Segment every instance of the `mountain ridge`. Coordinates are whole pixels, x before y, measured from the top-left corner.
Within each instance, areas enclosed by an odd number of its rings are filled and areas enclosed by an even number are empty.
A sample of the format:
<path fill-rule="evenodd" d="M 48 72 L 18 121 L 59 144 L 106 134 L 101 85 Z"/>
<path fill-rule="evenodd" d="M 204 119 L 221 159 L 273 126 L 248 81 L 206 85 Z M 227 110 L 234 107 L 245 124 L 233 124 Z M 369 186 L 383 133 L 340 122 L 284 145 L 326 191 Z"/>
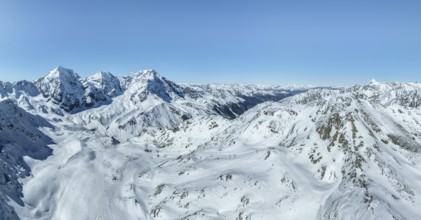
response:
<path fill-rule="evenodd" d="M 61 69 L 71 85 L 65 86 L 55 83 L 44 85 L 46 97 L 30 83 L 0 83 L 0 112 L 3 105 L 23 115 L 23 119 L 10 119 L 7 123 L 0 118 L 0 129 L 15 121 L 17 127 L 23 124 L 23 134 L 35 134 L 42 137 L 39 146 L 47 152 L 42 157 L 32 156 L 28 161 L 24 176 L 15 179 L 22 179 L 23 185 L 15 182 L 12 194 L 16 195 L 14 200 L 1 207 L 14 218 L 45 219 L 117 219 L 204 219 L 416 219 L 420 217 L 421 193 L 421 83 L 382 83 L 371 81 L 366 84 L 340 88 L 299 88 L 233 85 L 190 85 L 174 83 L 154 71 L 141 71 L 120 79 L 108 73 L 101 73 L 85 78 L 77 78 L 75 72 Z M 13 171 L 11 177 L 25 163 L 6 162 Z M 2 189 L 3 180 L 0 174 L 0 197 L 6 195 Z M 64 94 L 72 94 L 68 100 L 56 98 Z M 8 137 L 20 137 L 21 133 L 15 130 Z M 1 115 L 16 117 L 9 112 Z M 79 106 L 75 106 L 74 100 L 80 100 Z M 51 96 L 50 91 L 59 91 Z M 2 175 L 8 175 L 4 169 Z"/>
<path fill-rule="evenodd" d="M 285 88 L 277 86 L 270 87 L 252 86 L 254 85 L 242 86 L 238 86 L 233 90 L 227 90 L 218 86 L 207 85 L 206 88 L 197 85 L 191 86 L 186 84 L 180 85 L 169 80 L 159 74 L 154 70 L 145 70 L 132 73 L 127 76 L 117 77 L 108 72 L 99 72 L 91 76 L 82 78 L 73 70 L 58 66 L 43 77 L 33 82 L 25 81 L 21 81 L 13 83 L 2 83 L 2 88 L 0 88 L 0 95 L 4 98 L 15 91 L 18 92 L 23 88 L 15 86 L 19 84 L 25 84 L 32 88 L 31 95 L 36 97 L 40 92 L 46 100 L 50 100 L 60 108 L 69 113 L 76 113 L 90 108 L 94 108 L 111 103 L 112 99 L 128 91 L 133 94 L 137 93 L 140 101 L 145 100 L 148 95 L 155 95 L 159 98 L 168 102 L 174 99 L 182 98 L 186 95 L 193 99 L 203 99 L 204 92 L 215 96 L 213 97 L 206 97 L 206 99 L 212 98 L 213 102 L 208 108 L 223 116 L 231 119 L 242 113 L 249 108 L 264 101 L 271 100 L 279 100 L 290 95 L 305 91 L 309 88 Z"/>

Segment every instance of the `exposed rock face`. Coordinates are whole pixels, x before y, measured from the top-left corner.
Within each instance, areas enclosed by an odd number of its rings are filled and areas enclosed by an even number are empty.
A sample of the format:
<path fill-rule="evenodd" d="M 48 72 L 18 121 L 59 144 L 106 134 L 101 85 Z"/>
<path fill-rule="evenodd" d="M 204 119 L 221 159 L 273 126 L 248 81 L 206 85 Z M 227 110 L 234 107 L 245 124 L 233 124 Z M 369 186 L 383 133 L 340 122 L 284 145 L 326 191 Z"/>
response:
<path fill-rule="evenodd" d="M 40 117 L 29 114 L 15 105 L 13 101 L 10 100 L 0 101 L 0 190 L 0 219 L 18 219 L 14 209 L 7 204 L 10 200 L 22 206 L 24 205 L 22 198 L 22 184 L 19 179 L 29 176 L 31 171 L 23 158 L 25 156 L 39 160 L 45 160 L 51 153 L 51 149 L 46 146 L 53 143 L 51 139 L 37 129 L 40 127 L 53 127 L 46 120 Z"/>
<path fill-rule="evenodd" d="M 123 90 L 120 84 L 120 80 L 115 76 L 108 72 L 99 72 L 93 75 L 94 76 L 87 77 L 85 81 L 89 83 L 94 87 L 100 91 L 105 95 L 109 97 L 115 97 L 122 94 Z"/>
<path fill-rule="evenodd" d="M 61 67 L 57 67 L 57 68 L 53 70 L 46 76 L 38 80 L 36 84 L 44 98 L 51 98 L 51 100 L 65 110 L 70 111 L 79 107 L 83 105 L 85 101 L 83 84 L 80 81 L 80 76 L 72 70 Z"/>
<path fill-rule="evenodd" d="M 86 98 L 85 104 L 87 108 L 104 103 L 108 103 L 111 102 L 111 98 L 121 95 L 123 91 L 120 84 L 120 80 L 109 72 L 99 72 L 91 76 L 86 78 L 82 80 L 85 92 L 85 100 Z"/>

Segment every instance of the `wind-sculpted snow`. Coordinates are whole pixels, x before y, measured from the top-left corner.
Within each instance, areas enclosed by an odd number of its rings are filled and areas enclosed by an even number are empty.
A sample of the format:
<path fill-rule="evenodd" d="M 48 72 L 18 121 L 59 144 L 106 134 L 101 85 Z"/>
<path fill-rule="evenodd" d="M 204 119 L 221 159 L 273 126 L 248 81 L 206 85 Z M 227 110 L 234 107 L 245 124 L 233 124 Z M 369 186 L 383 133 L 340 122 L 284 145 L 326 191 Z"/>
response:
<path fill-rule="evenodd" d="M 159 137 L 157 143 L 164 143 L 165 148 L 159 149 L 161 157 L 171 157 L 158 166 L 141 174 L 134 182 L 140 190 L 148 195 L 149 218 L 160 219 L 187 218 L 191 219 L 212 218 L 232 219 L 236 218 L 281 219 L 418 219 L 421 214 L 417 208 L 421 202 L 417 195 L 420 193 L 420 158 L 419 154 L 420 138 L 420 109 L 398 105 L 390 105 L 386 107 L 379 103 L 355 98 L 355 92 L 317 90 L 291 98 L 280 103 L 269 103 L 258 106 L 231 122 L 227 123 L 216 118 L 208 121 L 201 119 L 190 124 L 182 125 L 175 133 L 169 132 Z M 197 134 L 203 137 L 208 137 L 205 142 L 197 143 L 195 139 Z M 190 150 L 181 153 L 183 147 Z M 309 101 L 308 97 L 319 97 Z M 167 150 L 166 154 L 161 152 Z"/>
<path fill-rule="evenodd" d="M 10 216 L 28 219 L 274 219 L 421 219 L 421 205 L 421 114 L 420 105 L 421 85 L 417 83 L 380 83 L 375 81 L 346 88 L 310 88 L 227 85 L 178 85 L 164 78 L 154 71 L 143 71 L 119 78 L 105 72 L 80 80 L 82 87 L 79 94 L 84 104 L 68 112 L 58 103 L 35 92 L 29 84 L 17 88 L 15 83 L 0 83 L 0 93 L 4 99 L 9 99 L 29 112 L 42 116 L 57 129 L 42 129 L 41 137 L 49 136 L 55 144 L 49 145 L 54 153 L 47 158 L 32 155 L 36 160 L 24 158 L 29 165 L 25 175 L 19 177 L 24 189 L 18 187 L 9 203 L 17 213 Z M 11 213 L 12 207 L 5 205 L 3 209 Z M 90 96 L 94 105 L 86 105 Z"/>

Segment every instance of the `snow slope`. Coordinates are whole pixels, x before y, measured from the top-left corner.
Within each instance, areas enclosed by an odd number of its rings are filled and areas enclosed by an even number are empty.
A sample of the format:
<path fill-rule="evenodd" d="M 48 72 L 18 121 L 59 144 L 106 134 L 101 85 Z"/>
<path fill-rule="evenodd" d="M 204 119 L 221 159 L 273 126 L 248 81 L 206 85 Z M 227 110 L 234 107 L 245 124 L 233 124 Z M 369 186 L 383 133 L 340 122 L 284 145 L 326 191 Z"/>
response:
<path fill-rule="evenodd" d="M 150 153 L 165 159 L 157 166 L 133 178 L 130 183 L 137 201 L 145 201 L 149 215 L 144 218 L 161 219 L 187 218 L 192 219 L 212 218 L 225 219 L 381 219 L 418 219 L 421 215 L 419 197 L 421 176 L 419 151 L 420 145 L 420 109 L 401 104 L 407 102 L 401 100 L 418 100 L 419 84 L 396 84 L 380 88 L 370 85 L 335 91 L 329 90 L 315 90 L 289 98 L 279 103 L 267 103 L 257 106 L 236 119 L 228 122 L 217 118 L 196 120 L 181 126 L 175 133 L 168 131 L 150 141 L 141 140 L 144 146 L 151 142 L 165 143 L 164 147 Z M 398 94 L 388 96 L 390 100 L 384 100 L 384 94 Z"/>
<path fill-rule="evenodd" d="M 14 218 L 29 219 L 417 219 L 421 218 L 421 156 L 421 83 L 380 83 L 372 80 L 367 84 L 338 89 L 326 88 L 299 88 L 232 85 L 189 85 L 172 83 L 154 71 L 143 71 L 119 78 L 107 73 L 98 73 L 82 80 L 73 71 L 59 68 L 35 83 L 0 83 L 1 106 L 7 106 L 1 116 L 17 111 L 25 117 L 7 119 L 41 137 L 37 145 L 45 153 L 32 154 L 39 149 L 16 147 L 22 160 L 8 163 L 14 174 L 23 165 L 26 174 L 14 178 L 24 184 L 15 182 L 13 193 L 3 190 L 0 178 L 0 195 L 6 202 L 0 208 Z M 8 137 L 16 146 L 22 146 L 20 133 L 4 133 L 0 132 L 1 140 Z M 58 82 L 50 83 L 44 81 L 52 77 Z M 2 119 L 1 127 L 8 123 Z"/>
<path fill-rule="evenodd" d="M 52 125 L 41 117 L 32 115 L 17 107 L 13 101 L 10 100 L 0 101 L 0 191 L 0 219 L 18 219 L 18 216 L 9 203 L 14 203 L 23 206 L 24 204 L 21 197 L 23 197 L 22 190 L 22 184 L 20 179 L 29 176 L 31 171 L 27 161 L 33 159 L 42 160 L 46 159 L 51 153 L 51 149 L 46 146 L 53 143 L 51 139 L 38 130 L 39 127 L 47 127 L 52 128 Z"/>

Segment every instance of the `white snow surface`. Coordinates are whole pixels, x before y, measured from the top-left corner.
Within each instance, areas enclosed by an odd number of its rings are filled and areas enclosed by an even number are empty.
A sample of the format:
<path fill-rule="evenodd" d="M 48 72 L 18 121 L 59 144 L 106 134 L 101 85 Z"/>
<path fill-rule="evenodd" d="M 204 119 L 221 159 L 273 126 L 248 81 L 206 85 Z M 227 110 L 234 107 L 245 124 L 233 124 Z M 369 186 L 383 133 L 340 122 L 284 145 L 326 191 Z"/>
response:
<path fill-rule="evenodd" d="M 9 202 L 21 219 L 273 219 L 421 219 L 421 107 L 421 83 L 383 83 L 371 81 L 367 84 L 338 89 L 325 88 L 311 89 L 276 102 L 268 101 L 257 105 L 232 119 L 227 119 L 210 108 L 216 103 L 221 105 L 238 102 L 243 96 L 252 96 L 263 90 L 259 95 L 286 92 L 284 87 L 280 89 L 265 86 L 179 85 L 167 80 L 154 71 L 142 71 L 127 77 L 117 78 L 108 73 L 100 73 L 81 80 L 82 90 L 79 83 L 57 87 L 79 97 L 82 103 L 86 97 L 86 84 L 106 95 L 103 104 L 90 107 L 83 106 L 80 111 L 68 112 L 59 103 L 51 102 L 31 87 L 16 90 L 16 84 L 0 83 L 0 95 L 30 113 L 42 117 L 53 126 L 42 126 L 38 128 L 55 143 L 49 145 L 53 152 L 48 158 L 40 160 L 25 156 L 25 160 L 32 173 L 19 179 L 23 183 L 22 198 L 23 205 L 12 201 Z M 37 82 L 51 94 L 55 84 Z"/>

